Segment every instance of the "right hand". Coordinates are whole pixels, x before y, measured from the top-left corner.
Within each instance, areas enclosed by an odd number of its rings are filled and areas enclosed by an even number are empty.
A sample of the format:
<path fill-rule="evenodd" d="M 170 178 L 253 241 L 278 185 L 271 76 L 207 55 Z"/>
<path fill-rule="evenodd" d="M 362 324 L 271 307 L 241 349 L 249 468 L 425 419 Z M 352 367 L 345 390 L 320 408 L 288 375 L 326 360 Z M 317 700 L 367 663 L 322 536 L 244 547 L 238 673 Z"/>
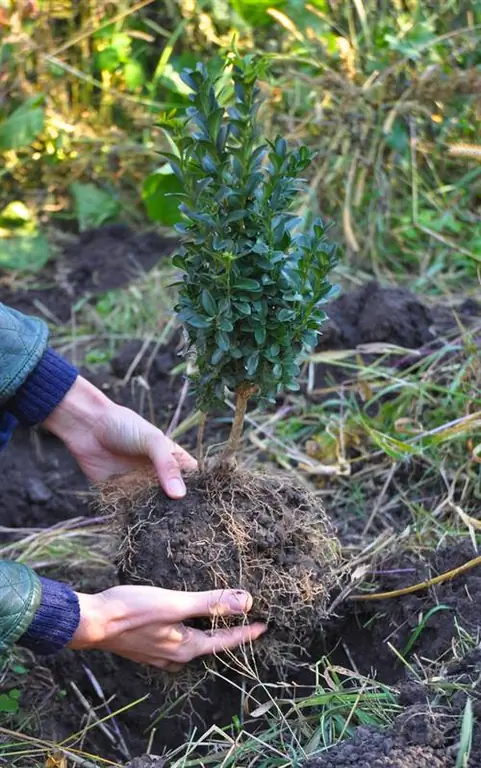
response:
<path fill-rule="evenodd" d="M 96 595 L 78 594 L 81 616 L 79 626 L 69 647 L 75 650 L 97 649 L 106 650 L 140 663 L 148 664 L 171 671 L 176 671 L 196 657 L 219 653 L 256 640 L 266 631 L 266 626 L 260 623 L 204 632 L 184 625 L 187 620 L 202 617 L 223 617 L 247 614 L 252 606 L 252 597 L 246 592 L 239 590 L 215 590 L 204 592 L 190 592 L 174 591 L 148 586 L 132 586 L 114 587 Z"/>

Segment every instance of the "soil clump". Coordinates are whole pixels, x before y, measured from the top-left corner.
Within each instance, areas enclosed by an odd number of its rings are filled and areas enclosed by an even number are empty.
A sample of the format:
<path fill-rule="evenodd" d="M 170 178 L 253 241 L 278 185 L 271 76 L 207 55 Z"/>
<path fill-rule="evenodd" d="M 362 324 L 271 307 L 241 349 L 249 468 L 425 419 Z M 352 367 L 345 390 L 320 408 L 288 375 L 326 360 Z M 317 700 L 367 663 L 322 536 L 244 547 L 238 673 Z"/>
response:
<path fill-rule="evenodd" d="M 101 506 L 109 513 L 113 511 L 121 526 L 120 579 L 123 583 L 149 583 L 169 589 L 206 590 L 214 588 L 241 588 L 253 593 L 255 609 L 249 619 L 266 621 L 271 629 L 266 641 L 255 643 L 256 654 L 267 666 L 272 664 L 276 645 L 282 667 L 282 648 L 289 652 L 305 644 L 324 623 L 330 591 L 337 585 L 340 560 L 338 541 L 320 503 L 306 488 L 287 477 L 219 468 L 186 475 L 187 496 L 178 502 L 168 499 L 159 488 L 155 478 L 135 473 L 107 484 L 103 489 Z"/>

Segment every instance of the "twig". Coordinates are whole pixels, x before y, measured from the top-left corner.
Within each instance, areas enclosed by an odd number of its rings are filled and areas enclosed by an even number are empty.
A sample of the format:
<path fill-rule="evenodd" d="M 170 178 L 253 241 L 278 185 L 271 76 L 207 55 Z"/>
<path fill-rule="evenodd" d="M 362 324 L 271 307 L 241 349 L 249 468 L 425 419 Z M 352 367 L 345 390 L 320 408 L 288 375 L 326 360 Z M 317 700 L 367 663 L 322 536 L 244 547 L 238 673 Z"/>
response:
<path fill-rule="evenodd" d="M 387 477 L 383 487 L 363 530 L 363 536 L 365 536 L 369 530 L 380 508 L 383 501 L 388 488 L 391 482 L 395 472 L 397 468 L 397 464 L 393 463 L 390 469 Z"/>
<path fill-rule="evenodd" d="M 197 440 L 196 455 L 200 472 L 203 472 L 204 468 L 204 440 L 205 430 L 207 419 L 207 413 L 201 412 L 197 435 Z"/>
<path fill-rule="evenodd" d="M 166 431 L 166 435 L 170 437 L 179 424 L 181 413 L 187 397 L 190 383 L 190 379 L 186 378 L 183 384 L 176 408 L 170 423 Z"/>
<path fill-rule="evenodd" d="M 481 564 L 481 556 L 477 556 L 460 566 L 443 573 L 435 577 L 408 587 L 403 588 L 386 592 L 357 595 L 351 595 L 346 599 L 354 601 L 367 601 L 388 599 L 409 594 L 426 589 L 432 586 L 451 580 L 460 575 Z"/>
<path fill-rule="evenodd" d="M 114 747 L 119 747 L 122 754 L 123 751 L 116 737 L 106 725 L 99 719 L 97 714 L 93 708 L 74 682 L 70 680 L 70 685 L 86 712 Z M 125 756 L 129 760 L 129 756 L 128 752 Z"/>

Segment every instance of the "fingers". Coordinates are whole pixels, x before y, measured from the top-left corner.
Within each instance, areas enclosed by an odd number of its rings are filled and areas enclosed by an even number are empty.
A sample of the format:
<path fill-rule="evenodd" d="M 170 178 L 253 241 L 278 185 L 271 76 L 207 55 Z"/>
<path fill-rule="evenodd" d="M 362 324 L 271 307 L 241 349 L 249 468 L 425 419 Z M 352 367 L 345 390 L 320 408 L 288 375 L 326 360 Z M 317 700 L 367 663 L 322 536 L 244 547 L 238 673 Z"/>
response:
<path fill-rule="evenodd" d="M 184 497 L 186 493 L 186 488 L 181 473 L 181 466 L 173 454 L 171 443 L 161 433 L 149 442 L 149 456 L 153 463 L 157 473 L 161 485 L 166 494 L 173 499 L 179 499 Z"/>
<path fill-rule="evenodd" d="M 186 493 L 186 488 L 181 474 L 182 470 L 192 470 L 197 468 L 197 463 L 194 458 L 189 455 L 187 451 L 175 444 L 158 430 L 156 430 L 154 435 L 149 439 L 148 448 L 148 455 L 153 463 L 163 489 L 168 496 L 173 499 L 179 499 L 184 497 Z"/>
<path fill-rule="evenodd" d="M 267 629 L 266 625 L 260 623 L 256 623 L 248 626 L 237 627 L 229 629 L 220 629 L 209 632 L 203 632 L 199 630 L 189 629 L 189 634 L 184 644 L 175 652 L 175 662 L 187 663 L 193 659 L 202 656 L 216 654 L 226 651 L 231 650 L 243 645 L 248 645 L 258 639 Z"/>
<path fill-rule="evenodd" d="M 180 446 L 174 443 L 173 445 L 172 452 L 179 465 L 181 469 L 185 471 L 190 470 L 196 470 L 198 466 L 197 462 L 194 457 L 190 455 L 187 451 Z"/>
<path fill-rule="evenodd" d="M 176 620 L 183 621 L 194 618 L 205 617 L 217 617 L 246 614 L 251 610 L 253 601 L 251 595 L 243 590 L 222 589 L 199 592 L 172 592 L 175 602 Z"/>

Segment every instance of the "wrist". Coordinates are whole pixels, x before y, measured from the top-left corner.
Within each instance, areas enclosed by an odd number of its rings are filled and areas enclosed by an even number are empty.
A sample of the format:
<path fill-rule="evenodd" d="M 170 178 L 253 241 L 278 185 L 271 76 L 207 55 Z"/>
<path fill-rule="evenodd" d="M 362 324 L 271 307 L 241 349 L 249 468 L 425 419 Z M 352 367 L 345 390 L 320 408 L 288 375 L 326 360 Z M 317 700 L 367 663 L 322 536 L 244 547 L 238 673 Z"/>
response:
<path fill-rule="evenodd" d="M 58 405 L 43 423 L 45 427 L 63 441 L 68 444 L 74 434 L 78 434 L 79 430 L 84 431 L 89 431 L 93 425 L 97 424 L 102 415 L 111 403 L 109 399 L 103 393 L 80 375 Z"/>
<path fill-rule="evenodd" d="M 76 630 L 68 647 L 74 650 L 87 650 L 99 647 L 108 636 L 108 629 L 110 622 L 110 618 L 108 606 L 103 598 L 102 593 L 92 595 L 80 593 L 76 593 L 78 600 L 80 612 L 80 619 Z"/>

